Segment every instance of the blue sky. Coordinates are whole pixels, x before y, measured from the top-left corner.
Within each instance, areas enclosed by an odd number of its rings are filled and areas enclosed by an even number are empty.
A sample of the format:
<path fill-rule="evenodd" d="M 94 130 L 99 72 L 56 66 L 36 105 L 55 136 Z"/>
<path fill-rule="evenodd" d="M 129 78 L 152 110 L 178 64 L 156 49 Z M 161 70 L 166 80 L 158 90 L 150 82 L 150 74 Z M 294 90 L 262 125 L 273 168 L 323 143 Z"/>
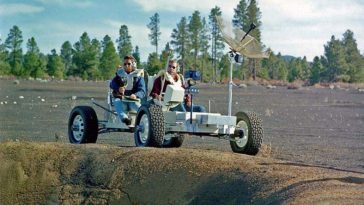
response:
<path fill-rule="evenodd" d="M 162 48 L 169 41 L 172 30 L 183 16 L 189 17 L 194 10 L 198 10 L 207 18 L 210 10 L 216 5 L 221 7 L 224 19 L 231 19 L 233 15 L 233 10 L 240 0 L 112 0 L 0 0 L 0 38 L 2 42 L 6 39 L 10 29 L 14 25 L 18 25 L 23 32 L 24 46 L 30 37 L 34 36 L 42 53 L 49 53 L 54 47 L 58 52 L 63 42 L 69 40 L 73 45 L 85 30 L 91 38 L 96 38 L 100 40 L 106 35 L 110 35 L 115 42 L 120 27 L 123 23 L 128 26 L 133 46 L 139 45 L 143 61 L 146 60 L 148 53 L 155 51 L 148 38 L 149 29 L 145 26 L 150 22 L 149 18 L 156 12 L 160 13 L 162 35 L 160 44 Z M 364 53 L 364 0 L 293 0 L 289 1 L 283 0 L 258 0 L 258 5 L 262 12 L 262 40 L 265 45 L 273 49 L 273 51 L 296 56 L 306 56 L 310 60 L 317 55 L 323 55 L 323 46 L 333 34 L 338 38 L 342 38 L 342 34 L 348 29 L 353 31 L 361 53 Z"/>

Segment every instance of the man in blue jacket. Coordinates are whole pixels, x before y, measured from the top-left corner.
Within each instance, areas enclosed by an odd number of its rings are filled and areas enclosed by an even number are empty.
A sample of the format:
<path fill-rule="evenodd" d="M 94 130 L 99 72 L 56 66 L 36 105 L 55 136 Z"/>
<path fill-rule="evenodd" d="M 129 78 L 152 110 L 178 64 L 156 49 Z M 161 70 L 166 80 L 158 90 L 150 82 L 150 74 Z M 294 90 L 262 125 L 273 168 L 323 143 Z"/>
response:
<path fill-rule="evenodd" d="M 145 84 L 143 74 L 144 76 L 143 69 L 137 70 L 136 67 L 136 62 L 134 57 L 130 55 L 124 57 L 124 67 L 117 70 L 116 76 L 112 80 L 110 84 L 110 88 L 113 89 L 114 101 L 115 108 L 121 121 L 127 125 L 131 125 L 131 119 L 127 116 L 126 112 L 133 110 L 137 111 L 140 106 L 140 100 L 145 96 L 146 92 Z"/>

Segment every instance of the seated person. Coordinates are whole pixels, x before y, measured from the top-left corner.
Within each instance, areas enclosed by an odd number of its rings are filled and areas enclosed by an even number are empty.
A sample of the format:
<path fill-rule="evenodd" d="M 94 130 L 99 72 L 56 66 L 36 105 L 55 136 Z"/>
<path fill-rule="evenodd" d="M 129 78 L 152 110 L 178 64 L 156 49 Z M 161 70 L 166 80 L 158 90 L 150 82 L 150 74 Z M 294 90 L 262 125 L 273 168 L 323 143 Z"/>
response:
<path fill-rule="evenodd" d="M 125 113 L 131 110 L 137 111 L 140 106 L 138 99 L 142 99 L 145 95 L 146 92 L 144 78 L 140 74 L 143 70 L 136 70 L 136 62 L 134 57 L 130 55 L 124 57 L 124 68 L 119 68 L 115 76 L 112 80 L 110 84 L 110 88 L 113 89 L 113 94 L 115 98 L 114 101 L 115 108 L 121 121 L 129 126 L 131 123 L 131 119 Z M 126 78 L 127 82 L 125 86 L 121 84 L 121 78 Z M 125 96 L 131 100 L 129 101 L 124 101 L 120 99 L 125 99 Z"/>
<path fill-rule="evenodd" d="M 206 112 L 206 110 L 204 106 L 198 105 L 192 105 L 191 98 L 191 94 L 186 94 L 184 97 L 184 101 L 180 104 L 174 108 L 173 109 L 173 110 L 171 108 L 171 111 L 176 111 L 189 112 L 191 111 L 191 106 L 192 108 L 192 112 Z"/>
<path fill-rule="evenodd" d="M 162 73 L 154 82 L 152 90 L 150 94 L 150 96 L 154 99 L 162 100 L 163 99 L 161 95 L 161 94 L 165 92 L 166 90 L 167 85 L 172 84 L 179 85 L 184 88 L 186 87 L 184 84 L 184 80 L 183 76 L 177 73 L 178 71 L 178 64 L 176 60 L 170 60 L 168 64 L 168 68 L 167 73 Z M 173 108 L 171 108 L 171 111 L 176 111 L 189 112 L 191 108 L 192 104 L 191 103 L 191 96 L 187 93 L 184 98 L 184 102 Z M 205 112 L 206 110 L 203 106 L 195 105 L 193 105 L 193 112 Z M 163 90 L 161 93 L 162 84 L 163 86 Z"/>
<path fill-rule="evenodd" d="M 175 60 L 170 60 L 168 63 L 168 67 L 167 72 L 163 72 L 158 75 L 160 75 L 159 77 L 155 79 L 150 95 L 153 99 L 162 100 L 162 93 L 166 92 L 167 85 L 172 84 L 179 85 L 184 88 L 184 81 L 183 76 L 177 73 L 178 65 L 177 61 Z M 163 90 L 162 88 L 163 85 Z"/>

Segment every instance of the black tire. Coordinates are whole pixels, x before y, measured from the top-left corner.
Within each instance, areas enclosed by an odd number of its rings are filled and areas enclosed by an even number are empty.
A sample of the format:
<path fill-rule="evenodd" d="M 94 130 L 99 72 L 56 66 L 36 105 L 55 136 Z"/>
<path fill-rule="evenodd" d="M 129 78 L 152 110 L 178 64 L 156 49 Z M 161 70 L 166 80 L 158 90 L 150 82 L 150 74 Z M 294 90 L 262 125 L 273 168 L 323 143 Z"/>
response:
<path fill-rule="evenodd" d="M 263 132 L 262 121 L 255 113 L 251 112 L 239 112 L 236 114 L 237 120 L 237 124 L 243 124 L 247 126 L 248 132 L 249 133 L 244 133 L 244 134 L 247 138 L 246 144 L 240 144 L 236 141 L 230 141 L 230 144 L 233 152 L 251 155 L 256 155 L 259 151 L 261 147 L 263 138 Z M 243 132 L 239 132 L 238 128 L 236 131 L 234 135 L 234 139 L 241 139 Z"/>
<path fill-rule="evenodd" d="M 139 108 L 136 119 L 134 135 L 135 143 L 137 147 L 145 147 L 147 146 L 162 147 L 163 145 L 165 130 L 164 121 L 164 117 L 161 106 L 150 104 L 149 106 L 143 105 Z"/>
<path fill-rule="evenodd" d="M 92 143 L 96 143 L 98 134 L 98 121 L 97 116 L 93 108 L 88 106 L 78 106 L 74 108 L 73 108 L 70 114 L 68 125 L 68 129 L 69 141 L 74 144 Z"/>
<path fill-rule="evenodd" d="M 171 138 L 168 140 L 164 140 L 163 147 L 170 148 L 177 148 L 182 146 L 185 136 L 183 135 L 179 135 L 179 136 Z"/>

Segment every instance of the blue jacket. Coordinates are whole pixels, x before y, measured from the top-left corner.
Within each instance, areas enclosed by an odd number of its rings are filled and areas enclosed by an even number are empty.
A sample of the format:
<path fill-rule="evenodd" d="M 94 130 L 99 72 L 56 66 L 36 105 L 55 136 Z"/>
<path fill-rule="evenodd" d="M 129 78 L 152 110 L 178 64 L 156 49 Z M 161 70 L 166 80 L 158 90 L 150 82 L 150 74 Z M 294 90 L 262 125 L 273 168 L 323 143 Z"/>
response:
<path fill-rule="evenodd" d="M 134 81 L 134 86 L 133 84 L 132 90 L 125 90 L 125 95 L 128 96 L 132 94 L 134 94 L 140 99 L 144 98 L 145 94 L 146 94 L 146 90 L 144 78 L 139 76 L 140 77 L 136 77 L 136 78 Z M 116 78 L 118 77 L 116 75 L 112 80 L 110 84 L 110 88 L 117 92 L 119 92 L 118 91 L 120 87 L 117 82 Z"/>

